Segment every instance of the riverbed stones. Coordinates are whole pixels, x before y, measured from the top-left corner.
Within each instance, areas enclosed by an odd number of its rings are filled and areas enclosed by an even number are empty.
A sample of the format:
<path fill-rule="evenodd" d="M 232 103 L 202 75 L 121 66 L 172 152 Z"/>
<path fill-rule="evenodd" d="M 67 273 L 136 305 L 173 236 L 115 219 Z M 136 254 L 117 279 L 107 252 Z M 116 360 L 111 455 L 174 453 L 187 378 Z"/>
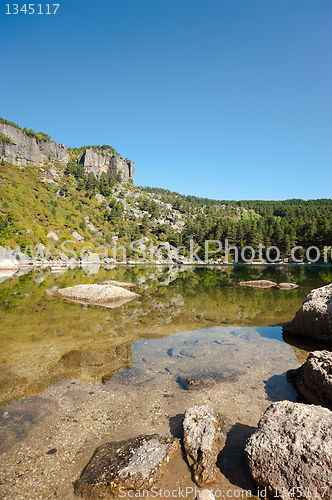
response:
<path fill-rule="evenodd" d="M 200 486 L 207 484 L 216 482 L 217 478 L 216 474 L 217 470 L 216 466 L 217 458 L 221 445 L 225 440 L 225 435 L 223 431 L 224 423 L 223 417 L 216 412 L 210 405 L 204 405 L 200 406 L 194 406 L 186 410 L 182 424 L 183 434 L 183 442 L 186 453 L 194 462 L 193 467 L 195 482 Z"/>
<path fill-rule="evenodd" d="M 305 363 L 297 369 L 289 370 L 287 373 L 287 379 L 293 386 L 308 402 L 326 407 L 332 410 L 332 352 L 325 350 L 320 351 L 314 351 L 310 353 Z"/>
<path fill-rule="evenodd" d="M 283 327 L 283 333 L 295 336 L 302 336 L 315 339 L 330 344 L 332 343 L 332 284 L 312 290 L 308 296 L 303 301 L 302 306 L 297 312 L 294 319 Z"/>
<path fill-rule="evenodd" d="M 163 470 L 175 452 L 180 446 L 179 439 L 172 437 L 162 437 L 157 434 L 151 435 L 141 435 L 136 438 L 120 442 L 107 443 L 97 448 L 74 486 L 76 495 L 80 495 L 83 499 L 116 498 L 120 488 L 137 490 L 151 487 L 161 478 Z"/>
<path fill-rule="evenodd" d="M 280 401 L 272 404 L 261 417 L 256 431 L 249 439 L 245 448 L 252 476 L 257 485 L 267 489 L 268 495 L 277 496 L 284 500 L 293 500 L 296 495 L 300 498 L 314 497 L 320 500 L 330 498 L 332 483 L 332 412 L 326 408 L 287 401 Z"/>
<path fill-rule="evenodd" d="M 122 287 L 111 285 L 85 284 L 81 284 L 57 290 L 54 294 L 65 299 L 77 302 L 105 305 L 113 301 L 126 300 L 130 300 L 139 296 L 139 295 Z"/>

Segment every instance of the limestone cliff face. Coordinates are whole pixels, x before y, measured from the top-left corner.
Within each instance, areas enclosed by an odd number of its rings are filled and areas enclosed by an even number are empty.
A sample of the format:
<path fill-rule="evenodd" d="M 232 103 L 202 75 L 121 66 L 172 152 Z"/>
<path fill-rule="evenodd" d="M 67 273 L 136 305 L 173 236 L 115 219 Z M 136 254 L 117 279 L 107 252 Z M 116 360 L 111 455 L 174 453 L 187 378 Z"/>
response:
<path fill-rule="evenodd" d="M 44 158 L 59 162 L 64 164 L 68 162 L 67 149 L 65 145 L 54 142 L 52 139 L 47 140 L 37 141 L 35 137 L 31 136 L 12 126 L 0 123 L 0 134 L 5 137 L 10 139 L 10 141 L 0 141 L 0 159 L 3 158 L 7 161 L 17 165 L 24 166 L 28 164 L 37 164 Z M 98 178 L 102 172 L 107 172 L 115 175 L 120 172 L 122 182 L 133 181 L 135 163 L 124 159 L 123 157 L 108 150 L 101 153 L 90 148 L 87 148 L 78 160 L 84 167 L 85 174 L 92 172 Z"/>
<path fill-rule="evenodd" d="M 6 124 L 0 124 L 0 134 L 10 139 L 12 143 L 0 142 L 0 157 L 3 157 L 7 161 L 17 165 L 25 166 L 29 163 L 37 163 L 44 158 L 50 158 L 56 161 L 63 162 L 66 160 L 67 152 L 67 148 L 62 144 L 58 144 L 51 139 L 38 142 L 35 137 L 32 137 L 24 133 L 16 128 Z"/>
<path fill-rule="evenodd" d="M 85 174 L 93 172 L 95 176 L 99 176 L 103 172 L 107 172 L 116 175 L 119 171 L 121 174 L 121 178 L 122 182 L 128 182 L 129 180 L 133 180 L 135 167 L 134 162 L 124 160 L 122 156 L 118 155 L 105 155 L 91 149 L 86 149 L 82 155 L 79 161 L 84 167 Z"/>

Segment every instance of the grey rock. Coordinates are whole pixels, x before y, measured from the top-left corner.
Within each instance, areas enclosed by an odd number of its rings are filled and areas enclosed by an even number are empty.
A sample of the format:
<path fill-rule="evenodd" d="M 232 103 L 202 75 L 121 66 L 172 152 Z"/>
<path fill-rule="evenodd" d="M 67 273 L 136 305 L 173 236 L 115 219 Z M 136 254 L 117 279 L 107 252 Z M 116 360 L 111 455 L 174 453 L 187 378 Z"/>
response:
<path fill-rule="evenodd" d="M 46 237 L 51 239 L 55 242 L 59 240 L 59 238 L 56 234 L 55 232 L 51 231 L 47 234 L 47 236 Z"/>
<path fill-rule="evenodd" d="M 79 241 L 83 241 L 84 238 L 76 231 L 75 230 L 72 234 L 72 235 L 75 239 Z"/>
<path fill-rule="evenodd" d="M 46 175 L 48 179 L 55 180 L 59 179 L 60 177 L 58 173 L 54 167 L 52 167 L 47 171 Z"/>
<path fill-rule="evenodd" d="M 99 193 L 97 193 L 96 196 L 97 202 L 101 204 L 104 201 L 106 201 L 106 198 L 102 195 Z"/>
<path fill-rule="evenodd" d="M 225 435 L 223 431 L 224 422 L 222 417 L 210 405 L 203 405 L 201 406 L 194 406 L 186 410 L 182 424 L 183 434 L 183 443 L 187 454 L 194 462 L 193 466 L 195 482 L 200 486 L 210 483 L 214 483 L 217 479 L 216 475 L 217 471 L 216 467 L 217 457 L 222 443 L 225 439 Z"/>
<path fill-rule="evenodd" d="M 284 500 L 294 500 L 294 494 L 300 498 L 314 497 L 321 500 L 330 498 L 332 483 L 332 412 L 325 408 L 286 401 L 281 401 L 271 405 L 260 419 L 257 430 L 249 439 L 245 448 L 252 476 L 256 484 L 267 489 L 268 495 L 277 496 Z"/>
<path fill-rule="evenodd" d="M 111 155 L 106 153 L 102 154 L 92 149 L 86 149 L 78 161 L 83 165 L 85 174 L 89 174 L 92 171 L 97 178 L 102 172 L 107 172 L 115 175 L 120 171 L 122 183 L 133 179 L 134 175 L 134 162 L 126 161 L 119 155 Z"/>
<path fill-rule="evenodd" d="M 64 299 L 86 304 L 90 303 L 93 304 L 99 304 L 105 307 L 113 307 L 117 306 L 116 302 L 132 300 L 139 297 L 139 295 L 124 288 L 118 286 L 93 284 L 82 284 L 59 289 L 56 294 L 60 297 Z M 87 272 L 90 274 L 95 274 L 93 271 L 93 265 L 89 264 L 85 262 Z M 96 264 L 97 268 L 96 273 L 100 270 L 100 265 Z M 85 270 L 84 264 L 81 269 Z"/>
<path fill-rule="evenodd" d="M 41 160 L 51 156 L 52 159 L 60 162 L 64 162 L 67 155 L 67 148 L 63 144 L 59 144 L 50 139 L 47 141 L 42 141 L 38 142 L 34 137 L 27 135 L 14 127 L 4 124 L 0 124 L 0 133 L 5 136 L 11 138 L 12 144 L 0 142 L 0 155 L 10 162 L 17 165 L 25 165 L 28 163 L 37 163 Z"/>
<path fill-rule="evenodd" d="M 87 256 L 86 254 L 82 260 L 82 262 L 100 262 L 100 256 L 99 254 L 95 252 L 96 253 L 89 253 Z"/>
<path fill-rule="evenodd" d="M 67 262 L 69 260 L 67 255 L 62 252 L 60 252 L 59 255 L 61 261 L 63 262 Z"/>
<path fill-rule="evenodd" d="M 287 379 L 299 393 L 303 396 L 311 403 L 323 406 L 332 410 L 332 352 L 325 350 L 320 351 L 315 351 L 310 353 L 305 363 L 297 369 L 289 370 L 287 373 Z"/>
<path fill-rule="evenodd" d="M 5 248 L 0 246 L 0 269 L 13 269 L 21 264 L 28 265 L 33 264 L 33 259 L 24 253 L 22 253 L 18 246 L 14 251 L 9 248 Z"/>
<path fill-rule="evenodd" d="M 136 438 L 114 443 L 107 443 L 97 448 L 92 457 L 74 486 L 75 495 L 80 495 L 84 499 L 111 498 L 118 498 L 119 487 L 136 490 L 151 487 L 161 478 L 164 468 L 174 453 L 179 447 L 179 440 L 175 438 L 166 438 L 155 434 L 149 436 L 141 435 Z"/>
<path fill-rule="evenodd" d="M 283 290 L 287 290 L 294 289 L 299 287 L 300 286 L 294 283 L 279 283 L 277 286 L 277 288 Z"/>
<path fill-rule="evenodd" d="M 87 229 L 91 232 L 97 232 L 98 230 L 92 223 L 88 223 L 87 225 Z"/>
<path fill-rule="evenodd" d="M 308 296 L 303 301 L 302 306 L 297 312 L 294 319 L 283 327 L 283 333 L 295 336 L 301 336 L 313 338 L 330 344 L 332 343 L 332 284 L 330 284 L 320 288 L 312 290 Z"/>

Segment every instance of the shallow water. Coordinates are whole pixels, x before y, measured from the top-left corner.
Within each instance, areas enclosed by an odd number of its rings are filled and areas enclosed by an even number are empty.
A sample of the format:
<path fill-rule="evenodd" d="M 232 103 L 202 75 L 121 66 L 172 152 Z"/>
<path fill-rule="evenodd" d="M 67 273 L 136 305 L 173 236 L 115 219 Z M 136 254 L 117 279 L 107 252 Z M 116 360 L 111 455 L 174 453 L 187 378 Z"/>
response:
<path fill-rule="evenodd" d="M 326 284 L 332 280 L 331 268 L 290 267 L 180 268 L 125 268 L 101 269 L 96 275 L 79 268 L 56 276 L 48 271 L 32 271 L 19 277 L 9 278 L 0 285 L 1 323 L 1 390 L 0 433 L 3 464 L 11 463 L 13 472 L 8 477 L 8 487 L 19 499 L 29 479 L 14 488 L 16 475 L 22 477 L 20 456 L 28 451 L 39 457 L 53 449 L 62 450 L 41 460 L 34 473 L 26 466 L 30 479 L 40 483 L 39 494 L 44 489 L 48 496 L 57 483 L 61 498 L 74 498 L 71 483 L 79 474 L 97 444 L 136 436 L 142 433 L 169 433 L 180 437 L 182 413 L 193 404 L 209 403 L 228 418 L 229 425 L 226 445 L 219 458 L 219 483 L 225 487 L 253 487 L 243 453 L 245 439 L 254 429 L 262 413 L 272 401 L 287 399 L 295 401 L 296 395 L 286 380 L 286 370 L 297 367 L 304 361 L 312 345 L 290 345 L 283 340 L 281 324 L 292 319 L 310 289 Z M 65 302 L 50 294 L 54 288 L 89 282 L 97 283 L 107 279 L 134 281 L 141 297 L 114 309 Z M 192 485 L 190 471 L 180 455 L 162 479 L 162 485 L 183 484 Z M 253 279 L 268 279 L 278 282 L 296 282 L 301 286 L 294 290 L 256 289 L 237 286 L 238 282 Z M 53 466 L 54 480 L 49 468 L 53 460 L 59 461 Z M 195 379 L 195 386 L 188 385 L 187 379 Z M 47 486 L 43 478 L 44 471 L 48 476 Z M 242 466 L 231 465 L 238 460 Z"/>

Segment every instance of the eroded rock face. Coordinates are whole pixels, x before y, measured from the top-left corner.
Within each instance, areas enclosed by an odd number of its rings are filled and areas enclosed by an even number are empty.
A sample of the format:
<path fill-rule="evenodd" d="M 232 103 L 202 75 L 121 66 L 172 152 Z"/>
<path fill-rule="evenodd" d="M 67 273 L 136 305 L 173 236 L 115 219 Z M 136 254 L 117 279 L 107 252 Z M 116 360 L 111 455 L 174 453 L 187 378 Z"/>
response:
<path fill-rule="evenodd" d="M 309 338 L 313 338 L 330 344 L 332 343 L 332 284 L 313 290 L 310 293 L 303 301 L 303 305 L 297 312 L 295 317 L 291 322 L 284 325 L 283 329 L 284 333 L 296 336 L 301 335 Z"/>
<path fill-rule="evenodd" d="M 265 487 L 271 496 L 278 496 L 284 500 L 292 500 L 297 494 L 299 498 L 314 497 L 322 500 L 330 498 L 332 483 L 332 412 L 326 408 L 287 401 L 281 401 L 271 405 L 260 419 L 257 430 L 249 439 L 245 449 L 253 478 L 257 485 Z M 295 496 L 291 494 L 295 491 Z"/>
<path fill-rule="evenodd" d="M 49 158 L 61 162 L 65 161 L 67 154 L 67 148 L 62 144 L 57 143 L 50 139 L 37 142 L 36 138 L 25 134 L 17 128 L 4 124 L 0 124 L 0 133 L 11 140 L 12 144 L 3 142 L 0 142 L 0 155 L 10 162 L 17 165 L 25 165 L 28 163 L 37 163 L 44 158 Z"/>
<path fill-rule="evenodd" d="M 151 487 L 161 478 L 164 468 L 174 453 L 180 446 L 178 438 L 166 438 L 156 434 L 149 436 L 142 435 L 134 439 L 115 443 L 107 443 L 97 448 L 92 458 L 83 471 L 80 478 L 75 484 L 75 493 L 85 499 L 116 498 L 120 487 L 137 490 Z"/>
<path fill-rule="evenodd" d="M 92 149 L 86 149 L 83 153 L 79 161 L 83 165 L 85 174 L 93 172 L 96 177 L 103 173 L 103 172 L 115 175 L 120 171 L 122 183 L 134 178 L 134 169 L 135 167 L 134 162 L 124 160 L 121 155 L 102 154 Z"/>
<path fill-rule="evenodd" d="M 310 353 L 305 363 L 300 368 L 287 371 L 287 379 L 299 393 L 307 399 L 311 403 L 323 406 L 332 410 L 332 352 L 325 350 L 321 351 L 315 351 Z"/>
<path fill-rule="evenodd" d="M 210 405 L 203 405 L 201 406 L 194 406 L 186 410 L 182 424 L 183 432 L 183 442 L 187 455 L 194 460 L 194 479 L 199 486 L 215 482 L 217 478 L 216 475 L 217 470 L 216 467 L 217 457 L 222 443 L 225 439 L 225 435 L 223 431 L 224 422 L 223 417 L 216 412 Z"/>

